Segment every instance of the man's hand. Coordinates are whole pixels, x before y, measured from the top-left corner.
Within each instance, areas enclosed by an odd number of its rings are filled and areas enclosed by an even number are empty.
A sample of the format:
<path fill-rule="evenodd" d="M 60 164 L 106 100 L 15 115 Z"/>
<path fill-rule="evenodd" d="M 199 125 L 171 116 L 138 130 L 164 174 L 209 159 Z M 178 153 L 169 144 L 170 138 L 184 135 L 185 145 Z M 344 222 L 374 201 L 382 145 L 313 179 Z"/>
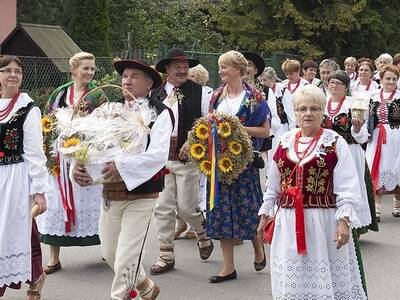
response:
<path fill-rule="evenodd" d="M 93 181 L 93 180 L 87 172 L 83 165 L 76 165 L 73 170 L 72 172 L 74 180 L 77 184 L 83 187 L 92 185 Z"/>
<path fill-rule="evenodd" d="M 188 161 L 188 157 L 189 145 L 187 141 L 186 141 L 179 151 L 179 158 L 180 160 L 185 162 Z"/>
<path fill-rule="evenodd" d="M 37 193 L 34 195 L 33 202 L 34 205 L 37 204 L 39 208 L 38 216 L 39 215 L 45 212 L 47 208 L 46 204 L 46 200 L 43 193 Z"/>
<path fill-rule="evenodd" d="M 117 169 L 115 162 L 111 162 L 107 163 L 105 168 L 102 171 L 104 182 L 119 182 L 123 181 L 123 180 Z"/>

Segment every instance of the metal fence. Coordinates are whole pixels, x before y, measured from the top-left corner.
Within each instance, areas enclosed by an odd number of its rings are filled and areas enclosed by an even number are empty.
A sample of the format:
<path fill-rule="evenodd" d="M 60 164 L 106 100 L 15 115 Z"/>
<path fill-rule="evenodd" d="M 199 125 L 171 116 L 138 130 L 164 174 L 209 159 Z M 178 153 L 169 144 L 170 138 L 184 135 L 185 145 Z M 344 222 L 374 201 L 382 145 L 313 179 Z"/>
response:
<path fill-rule="evenodd" d="M 71 80 L 68 63 L 69 58 L 26 57 L 20 57 L 24 64 L 24 75 L 21 90 L 28 92 L 33 99 L 37 102 L 40 107 L 44 107 L 49 96 L 55 88 Z M 199 59 L 201 64 L 209 71 L 209 85 L 215 89 L 220 83 L 218 73 L 218 59 L 221 53 L 209 53 L 190 51 L 185 51 L 188 55 Z M 97 84 L 113 83 L 120 84 L 120 78 L 113 68 L 113 58 L 107 57 L 100 57 L 95 59 L 97 68 L 94 79 Z M 147 60 L 149 63 L 154 64 L 159 60 L 165 57 L 168 50 L 166 47 L 159 49 L 133 49 L 131 54 L 134 58 Z M 287 54 L 274 54 L 273 56 L 264 58 L 266 65 L 274 67 L 278 74 L 282 76 L 280 67 L 283 60 L 289 57 L 293 57 L 293 55 Z M 120 94 L 115 91 L 110 89 L 105 91 L 107 95 L 110 99 L 119 98 Z"/>

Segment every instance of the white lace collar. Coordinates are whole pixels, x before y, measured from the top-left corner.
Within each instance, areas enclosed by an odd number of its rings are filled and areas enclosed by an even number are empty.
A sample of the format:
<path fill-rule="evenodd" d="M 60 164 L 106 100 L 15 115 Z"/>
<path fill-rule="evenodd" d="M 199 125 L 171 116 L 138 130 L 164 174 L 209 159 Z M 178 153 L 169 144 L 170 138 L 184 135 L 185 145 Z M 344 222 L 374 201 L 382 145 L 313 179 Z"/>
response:
<path fill-rule="evenodd" d="M 330 129 L 323 129 L 323 131 L 322 135 L 318 141 L 316 148 L 317 149 L 318 149 L 323 145 L 324 147 L 328 147 L 333 145 L 336 142 L 339 135 L 338 133 Z M 281 145 L 283 149 L 285 149 L 294 147 L 296 133 L 301 129 L 295 128 L 283 135 L 280 140 Z"/>

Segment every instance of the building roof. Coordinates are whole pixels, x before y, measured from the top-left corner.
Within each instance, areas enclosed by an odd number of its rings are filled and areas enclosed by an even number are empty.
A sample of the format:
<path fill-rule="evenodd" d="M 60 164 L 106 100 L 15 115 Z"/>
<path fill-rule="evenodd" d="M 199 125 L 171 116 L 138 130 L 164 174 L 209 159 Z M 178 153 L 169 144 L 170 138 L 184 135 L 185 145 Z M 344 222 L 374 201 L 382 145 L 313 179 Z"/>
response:
<path fill-rule="evenodd" d="M 82 51 L 78 46 L 67 34 L 60 26 L 54 25 L 46 25 L 26 23 L 19 23 L 17 27 L 6 39 L 3 43 L 4 44 L 19 30 L 17 29 L 23 30 L 48 58 L 50 58 L 60 71 L 65 72 L 69 72 L 68 62 L 64 59 L 71 57 L 76 53 Z"/>

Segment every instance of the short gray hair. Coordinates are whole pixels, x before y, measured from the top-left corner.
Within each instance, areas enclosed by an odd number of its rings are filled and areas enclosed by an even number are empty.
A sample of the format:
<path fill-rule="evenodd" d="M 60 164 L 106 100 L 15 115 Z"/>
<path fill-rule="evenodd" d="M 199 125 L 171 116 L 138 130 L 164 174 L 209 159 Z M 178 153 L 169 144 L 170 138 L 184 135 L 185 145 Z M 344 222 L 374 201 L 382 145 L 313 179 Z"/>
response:
<path fill-rule="evenodd" d="M 262 75 L 260 76 L 264 76 L 268 78 L 267 79 L 273 80 L 276 81 L 277 79 L 277 74 L 275 70 L 271 67 L 266 67 L 264 70 Z"/>
<path fill-rule="evenodd" d="M 393 58 L 390 54 L 386 53 L 381 54 L 378 58 L 378 63 L 380 60 L 384 60 L 389 62 L 389 64 L 392 64 L 393 62 Z"/>
<path fill-rule="evenodd" d="M 294 108 L 298 108 L 300 102 L 307 102 L 305 103 L 313 102 L 317 102 L 321 109 L 322 113 L 325 111 L 326 102 L 326 98 L 324 94 L 320 88 L 315 85 L 311 84 L 309 84 L 302 87 L 299 87 L 297 91 L 295 92 L 293 96 L 293 100 Z"/>
<path fill-rule="evenodd" d="M 330 59 L 325 59 L 320 63 L 319 68 L 330 68 L 334 71 L 336 71 L 340 69 L 340 66 L 334 61 Z"/>

